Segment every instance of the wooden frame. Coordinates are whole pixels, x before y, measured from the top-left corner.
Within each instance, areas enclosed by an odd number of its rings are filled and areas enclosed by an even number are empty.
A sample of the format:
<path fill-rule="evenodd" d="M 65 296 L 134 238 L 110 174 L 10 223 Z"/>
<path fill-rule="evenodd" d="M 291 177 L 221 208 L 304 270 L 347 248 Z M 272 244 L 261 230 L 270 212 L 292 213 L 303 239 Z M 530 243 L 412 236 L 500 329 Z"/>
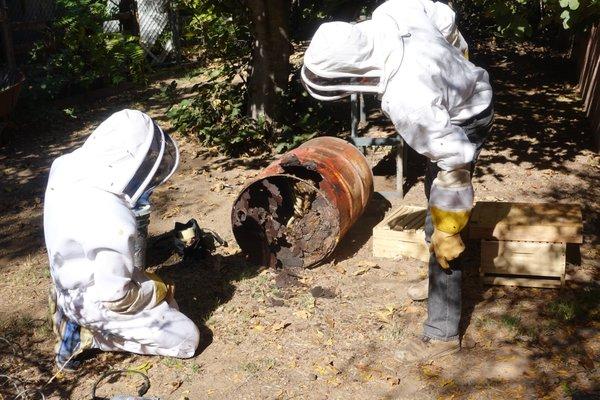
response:
<path fill-rule="evenodd" d="M 373 229 L 373 254 L 375 257 L 390 258 L 408 257 L 427 262 L 430 255 L 428 247 L 425 241 L 425 237 L 424 226 L 425 222 L 426 208 L 411 206 L 401 206 L 393 211 Z"/>
<path fill-rule="evenodd" d="M 576 204 L 543 203 L 476 202 L 469 224 L 469 238 L 476 239 L 553 242 L 560 243 L 582 243 L 582 216 L 580 206 Z"/>
<path fill-rule="evenodd" d="M 482 276 L 484 283 L 493 284 L 535 287 L 561 287 L 565 280 L 566 254 L 566 243 L 506 241 L 481 240 L 481 251 L 480 274 Z"/>

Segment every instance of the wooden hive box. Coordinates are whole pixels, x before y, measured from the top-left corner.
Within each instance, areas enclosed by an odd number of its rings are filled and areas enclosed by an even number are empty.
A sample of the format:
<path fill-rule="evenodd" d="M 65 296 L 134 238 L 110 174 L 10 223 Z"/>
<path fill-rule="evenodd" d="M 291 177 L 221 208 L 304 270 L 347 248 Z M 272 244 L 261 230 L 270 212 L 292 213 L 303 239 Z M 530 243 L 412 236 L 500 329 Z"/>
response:
<path fill-rule="evenodd" d="M 391 258 L 408 257 L 427 262 L 430 254 L 425 239 L 424 227 L 425 221 L 426 209 L 422 207 L 408 206 L 400 206 L 399 208 L 391 211 L 388 216 L 373 229 L 373 253 L 374 257 Z"/>
<path fill-rule="evenodd" d="M 490 202 L 478 202 L 473 211 L 469 225 L 469 238 L 474 239 L 481 239 L 481 256 L 480 273 L 485 283 L 537 287 L 559 287 L 564 285 L 566 261 L 566 243 L 582 243 L 582 217 L 579 205 L 569 204 L 541 204 Z"/>

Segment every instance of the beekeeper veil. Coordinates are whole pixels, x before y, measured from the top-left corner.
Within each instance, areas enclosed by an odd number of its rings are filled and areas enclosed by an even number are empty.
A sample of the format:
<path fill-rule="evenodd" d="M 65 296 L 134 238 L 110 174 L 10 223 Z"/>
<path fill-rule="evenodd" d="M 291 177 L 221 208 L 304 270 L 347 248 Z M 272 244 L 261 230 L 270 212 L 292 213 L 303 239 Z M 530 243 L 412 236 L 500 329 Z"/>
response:
<path fill-rule="evenodd" d="M 366 21 L 359 24 L 353 24 L 342 22 L 323 23 L 316 32 L 304 56 L 304 64 L 301 71 L 301 77 L 307 91 L 314 97 L 321 100 L 336 100 L 346 96 L 352 91 L 356 91 L 358 86 L 364 91 L 371 91 L 376 92 L 381 72 L 377 60 L 373 35 L 371 27 L 372 21 Z"/>
<path fill-rule="evenodd" d="M 305 53 L 303 66 L 301 72 L 301 79 L 307 91 L 314 97 L 320 100 L 336 100 L 347 96 L 353 92 L 361 92 L 382 94 L 389 79 L 398 68 L 403 51 L 403 38 L 410 35 L 398 27 L 391 17 L 376 21 L 369 20 L 355 24 L 343 22 L 331 22 L 322 24 L 315 33 Z M 385 33 L 383 26 L 393 24 L 398 35 L 391 36 Z"/>
<path fill-rule="evenodd" d="M 91 134 L 82 147 L 73 153 L 81 169 L 87 176 L 80 181 L 105 190 L 123 196 L 130 206 L 134 207 L 139 199 L 146 193 L 150 193 L 156 187 L 167 180 L 174 172 L 178 166 L 179 160 L 179 151 L 174 141 L 147 115 L 139 111 L 125 109 L 114 114 L 106 120 Z"/>

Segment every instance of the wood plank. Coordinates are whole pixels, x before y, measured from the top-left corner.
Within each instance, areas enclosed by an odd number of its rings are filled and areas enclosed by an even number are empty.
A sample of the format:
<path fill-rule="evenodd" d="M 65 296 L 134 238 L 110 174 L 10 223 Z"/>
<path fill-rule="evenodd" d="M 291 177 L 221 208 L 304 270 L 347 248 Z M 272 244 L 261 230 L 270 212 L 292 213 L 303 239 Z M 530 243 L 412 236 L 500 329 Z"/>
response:
<path fill-rule="evenodd" d="M 395 259 L 403 257 L 416 259 L 421 261 L 428 262 L 430 255 L 428 247 L 424 241 L 422 243 L 410 242 L 387 238 L 374 237 L 373 242 L 373 257 L 390 258 Z"/>
<path fill-rule="evenodd" d="M 384 220 L 377 226 L 381 225 L 381 228 L 386 228 L 391 229 L 407 216 L 406 215 L 410 213 L 410 209 L 406 206 L 401 206 L 397 209 L 391 211 L 389 215 L 384 218 Z"/>
<path fill-rule="evenodd" d="M 390 229 L 397 230 L 407 230 L 414 229 L 413 226 L 422 226 L 424 223 L 425 214 L 420 211 L 413 211 L 408 214 L 402 219 L 397 221 L 394 225 L 390 224 Z"/>
<path fill-rule="evenodd" d="M 416 213 L 415 212 L 416 217 L 408 224 L 406 225 L 404 229 L 424 229 L 426 214 L 426 210 L 423 210 Z"/>
<path fill-rule="evenodd" d="M 561 279 L 556 278 L 546 279 L 539 279 L 519 277 L 505 277 L 485 275 L 483 278 L 483 283 L 493 285 L 518 286 L 526 287 L 545 288 L 559 288 L 563 285 Z"/>
<path fill-rule="evenodd" d="M 480 268 L 483 273 L 507 274 L 516 275 L 543 276 L 550 276 L 561 277 L 565 275 L 566 257 L 566 243 L 527 242 L 511 241 L 492 241 L 482 240 L 481 245 L 481 261 Z"/>
<path fill-rule="evenodd" d="M 388 216 L 373 229 L 373 253 L 375 257 L 391 258 L 408 257 L 424 261 L 429 261 L 429 252 L 428 247 L 424 239 L 425 237 L 423 226 L 425 218 L 426 209 L 422 207 L 406 206 L 400 206 L 399 208 L 391 211 Z"/>
<path fill-rule="evenodd" d="M 406 218 L 416 212 L 424 210 L 423 207 L 401 205 L 396 209 L 390 210 L 388 215 L 376 226 L 377 229 L 386 228 L 391 229 Z"/>
<path fill-rule="evenodd" d="M 474 239 L 487 239 L 521 241 L 528 241 L 582 243 L 582 216 L 580 206 L 576 204 L 522 203 L 492 202 L 478 202 L 474 208 L 469 224 L 469 238 Z"/>

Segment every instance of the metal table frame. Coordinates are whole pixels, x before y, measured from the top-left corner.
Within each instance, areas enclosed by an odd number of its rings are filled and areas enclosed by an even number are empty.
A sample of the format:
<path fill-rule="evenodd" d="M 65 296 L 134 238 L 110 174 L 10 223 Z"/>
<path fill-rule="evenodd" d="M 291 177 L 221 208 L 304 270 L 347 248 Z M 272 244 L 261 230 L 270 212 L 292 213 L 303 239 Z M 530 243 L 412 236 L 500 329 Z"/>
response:
<path fill-rule="evenodd" d="M 396 192 L 378 192 L 386 198 L 404 198 L 404 173 L 406 165 L 406 155 L 407 149 L 403 139 L 399 134 L 386 138 L 373 138 L 360 136 L 360 126 L 366 124 L 366 116 L 364 108 L 364 97 L 363 93 L 352 93 L 350 98 L 351 112 L 351 142 L 365 153 L 365 147 L 372 146 L 396 146 Z"/>

